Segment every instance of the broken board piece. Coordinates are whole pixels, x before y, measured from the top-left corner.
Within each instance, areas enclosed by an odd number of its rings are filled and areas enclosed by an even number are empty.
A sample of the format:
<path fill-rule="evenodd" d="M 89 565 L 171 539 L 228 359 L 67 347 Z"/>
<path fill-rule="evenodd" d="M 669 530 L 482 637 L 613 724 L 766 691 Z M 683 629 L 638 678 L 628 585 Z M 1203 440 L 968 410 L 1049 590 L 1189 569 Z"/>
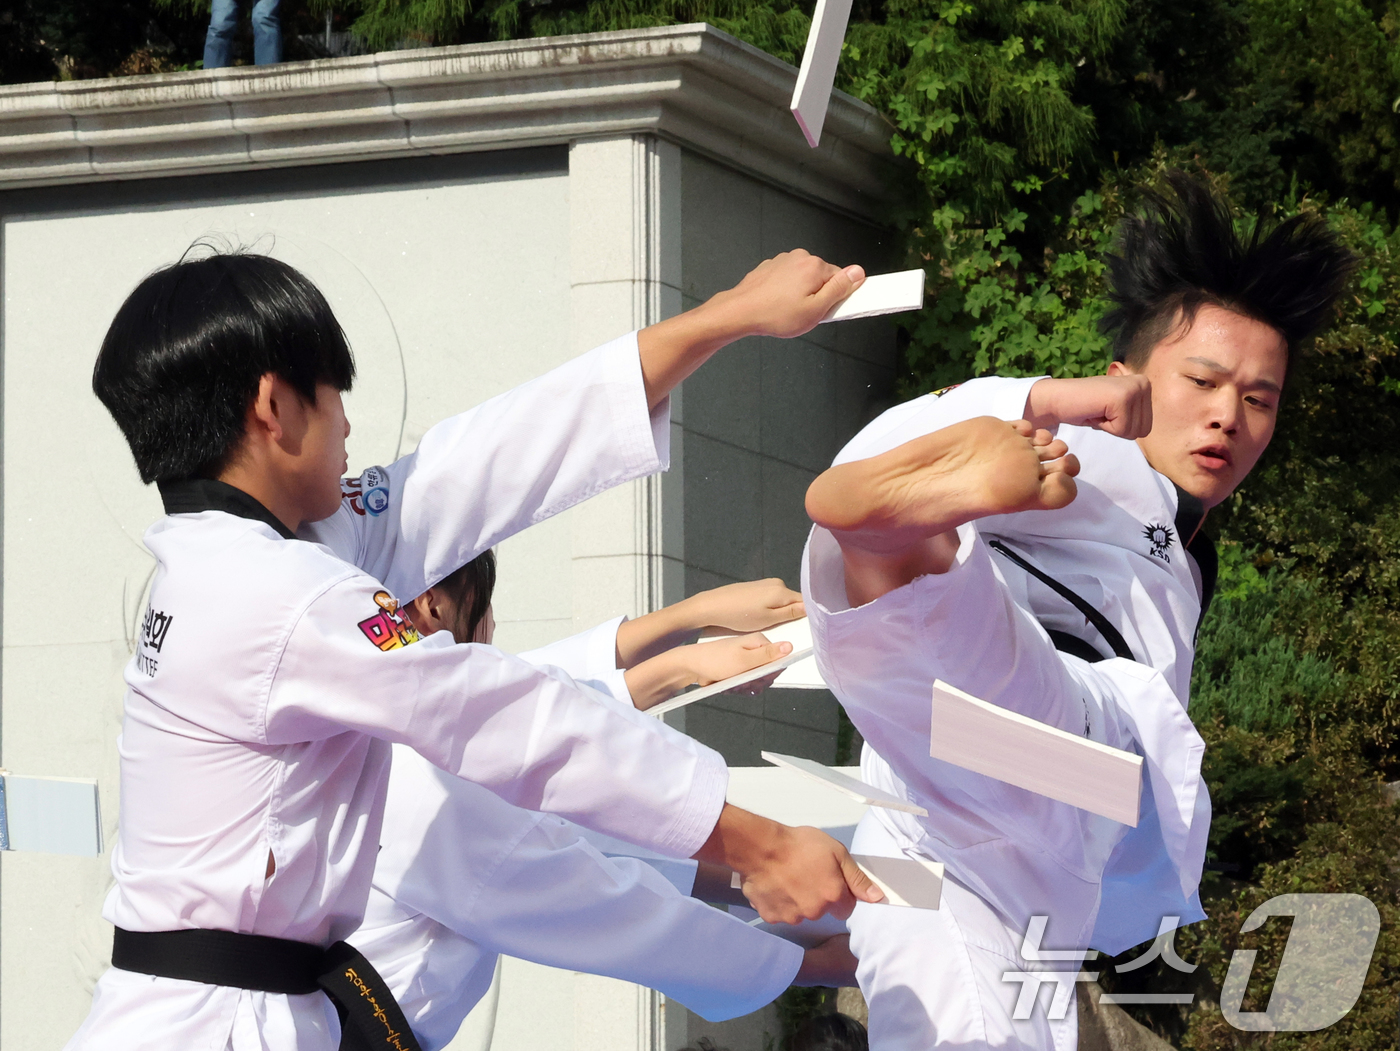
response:
<path fill-rule="evenodd" d="M 0 770 L 0 849 L 95 857 L 102 853 L 102 838 L 97 782 L 91 779 L 21 776 Z"/>
<path fill-rule="evenodd" d="M 852 6 L 852 0 L 817 0 L 812 22 L 790 108 L 810 147 L 818 147 L 833 88 L 837 69 Z"/>
<path fill-rule="evenodd" d="M 812 653 L 813 643 L 809 620 L 805 617 L 761 631 L 770 642 L 789 642 L 795 651 L 806 651 L 809 655 L 783 669 L 772 685 L 776 688 L 807 689 L 827 689 L 826 685 L 817 668 L 815 657 Z M 733 636 L 728 634 L 698 638 L 699 643 L 710 643 Z"/>
<path fill-rule="evenodd" d="M 762 751 L 761 757 L 774 765 L 788 769 L 826 785 L 862 803 L 910 813 L 919 816 L 927 816 L 928 812 L 925 808 L 897 797 L 838 770 L 832 769 L 814 761 L 798 757 Z"/>
<path fill-rule="evenodd" d="M 785 657 L 704 687 L 679 694 L 648 709 L 648 713 L 658 716 L 780 671 L 810 656 L 812 652 L 810 647 L 804 650 L 795 649 Z"/>
<path fill-rule="evenodd" d="M 918 310 L 922 308 L 925 288 L 925 272 L 921 269 L 876 275 L 868 275 L 863 283 L 823 319 L 822 323 L 855 319 L 898 312 Z"/>
<path fill-rule="evenodd" d="M 852 854 L 853 858 L 864 873 L 878 886 L 885 896 L 884 904 L 906 907 L 936 910 L 940 907 L 944 867 L 941 863 L 925 859 Z"/>
<path fill-rule="evenodd" d="M 976 698 L 939 680 L 933 686 L 930 756 L 1134 827 L 1139 821 L 1143 757 L 1086 739 Z"/>

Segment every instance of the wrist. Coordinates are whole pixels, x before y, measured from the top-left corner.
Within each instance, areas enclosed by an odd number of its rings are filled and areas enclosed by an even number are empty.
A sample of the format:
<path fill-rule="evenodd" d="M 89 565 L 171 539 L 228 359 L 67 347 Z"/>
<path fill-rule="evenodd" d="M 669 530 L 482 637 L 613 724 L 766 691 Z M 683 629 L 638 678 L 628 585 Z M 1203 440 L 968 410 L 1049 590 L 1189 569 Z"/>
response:
<path fill-rule="evenodd" d="M 791 831 L 787 826 L 726 803 L 711 835 L 694 856 L 697 860 L 725 865 L 747 877 L 769 865 L 782 853 L 787 837 Z"/>
<path fill-rule="evenodd" d="M 1064 381 L 1051 378 L 1043 378 L 1032 385 L 1028 391 L 1024 413 L 1022 418 L 1037 428 L 1053 429 L 1063 422 L 1059 414 L 1058 397 L 1060 386 Z"/>

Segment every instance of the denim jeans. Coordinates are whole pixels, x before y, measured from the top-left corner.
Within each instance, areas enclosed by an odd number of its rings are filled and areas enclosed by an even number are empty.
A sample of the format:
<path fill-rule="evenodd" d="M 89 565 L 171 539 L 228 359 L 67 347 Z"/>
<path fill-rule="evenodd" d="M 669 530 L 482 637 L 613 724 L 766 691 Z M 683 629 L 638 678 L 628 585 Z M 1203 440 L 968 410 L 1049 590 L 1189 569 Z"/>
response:
<path fill-rule="evenodd" d="M 205 43 L 204 69 L 225 67 L 232 64 L 232 50 L 239 19 L 239 0 L 213 0 L 211 19 Z M 279 10 L 280 0 L 253 0 L 252 17 L 254 40 L 254 58 L 257 65 L 275 64 L 281 61 L 282 45 Z"/>

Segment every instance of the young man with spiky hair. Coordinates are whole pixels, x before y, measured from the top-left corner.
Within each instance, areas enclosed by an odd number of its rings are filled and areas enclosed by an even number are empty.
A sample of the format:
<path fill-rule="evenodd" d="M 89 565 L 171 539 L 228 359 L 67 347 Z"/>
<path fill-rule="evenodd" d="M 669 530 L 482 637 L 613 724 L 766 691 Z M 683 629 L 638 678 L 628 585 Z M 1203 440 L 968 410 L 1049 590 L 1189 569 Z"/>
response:
<path fill-rule="evenodd" d="M 759 911 L 787 921 L 881 897 L 838 843 L 812 829 L 791 829 L 728 806 L 723 758 L 653 719 L 484 645 L 456 645 L 447 631 L 421 638 L 399 606 L 503 538 L 614 485 L 665 468 L 669 392 L 722 346 L 747 334 L 791 336 L 811 329 L 864 278 L 798 251 L 763 263 L 734 288 L 683 314 L 617 340 L 430 430 L 410 456 L 343 483 L 348 426 L 340 396 L 355 376 L 348 344 L 324 297 L 303 275 L 279 261 L 244 253 L 184 261 L 145 278 L 119 310 L 96 361 L 93 387 L 126 436 L 143 481 L 158 483 L 167 514 L 144 537 L 157 562 L 142 639 L 126 671 L 119 839 L 112 854 L 115 885 L 103 913 L 117 926 L 112 968 L 98 981 L 91 1014 L 68 1047 L 108 1051 L 149 1047 L 332 1051 L 346 1023 L 350 1046 L 417 1047 L 372 967 L 342 939 L 360 924 L 376 856 L 391 742 L 408 745 L 445 771 L 477 782 L 518 806 L 550 812 L 663 854 L 728 864 Z M 778 655 L 772 645 L 754 653 L 755 666 Z M 321 521 L 313 541 L 298 534 Z"/>
<path fill-rule="evenodd" d="M 1214 547 L 1200 530 L 1204 514 L 1238 487 L 1270 442 L 1291 359 L 1300 342 L 1325 323 L 1353 265 L 1351 256 L 1316 217 L 1299 217 L 1240 239 L 1226 206 L 1203 186 L 1177 173 L 1166 196 L 1148 193 L 1145 214 L 1126 218 L 1110 271 L 1115 359 L 1104 378 L 985 378 L 893 408 L 859 434 L 809 489 L 806 506 L 816 524 L 804 555 L 803 589 L 820 669 L 866 740 L 864 777 L 927 808 L 926 819 L 873 808 L 856 836 L 859 853 L 913 853 L 946 863 L 943 909 L 909 914 L 857 906 L 850 923 L 876 1051 L 924 1051 L 929 1047 L 1072 1049 L 1076 1044 L 1073 951 L 1121 952 L 1169 927 L 1203 918 L 1197 891 L 1209 822 L 1209 800 L 1199 772 L 1203 744 L 1186 714 L 1195 633 L 1215 580 Z M 935 678 L 1043 723 L 1144 755 L 1142 816 L 1134 829 L 929 757 L 930 687 Z M 1047 971 L 1060 971 L 1054 998 L 1040 988 Z M 1069 951 L 1045 957 L 1037 945 Z"/>

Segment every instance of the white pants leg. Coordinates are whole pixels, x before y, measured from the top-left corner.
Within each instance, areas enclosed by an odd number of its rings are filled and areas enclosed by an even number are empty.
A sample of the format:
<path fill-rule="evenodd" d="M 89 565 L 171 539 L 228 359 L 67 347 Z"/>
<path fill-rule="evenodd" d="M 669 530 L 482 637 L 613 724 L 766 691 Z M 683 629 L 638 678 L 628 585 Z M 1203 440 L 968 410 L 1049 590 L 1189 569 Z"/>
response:
<path fill-rule="evenodd" d="M 1014 1018 L 1023 983 L 1002 978 L 1008 972 L 1031 973 L 1034 966 L 1020 957 L 1023 932 L 1013 929 L 977 895 L 951 880 L 945 880 L 940 910 L 935 911 L 859 903 L 849 921 L 852 950 L 859 960 L 857 979 L 869 1006 L 870 1051 L 1073 1051 L 1077 1046 L 1077 1007 L 1072 993 L 1061 1019 L 1049 1018 L 1056 981 L 1042 981 L 1029 1019 Z M 897 841 L 877 819 L 867 816 L 858 829 L 853 848 L 858 853 L 902 857 Z M 1040 964 L 1047 970 L 1079 970 L 1074 963 Z"/>

